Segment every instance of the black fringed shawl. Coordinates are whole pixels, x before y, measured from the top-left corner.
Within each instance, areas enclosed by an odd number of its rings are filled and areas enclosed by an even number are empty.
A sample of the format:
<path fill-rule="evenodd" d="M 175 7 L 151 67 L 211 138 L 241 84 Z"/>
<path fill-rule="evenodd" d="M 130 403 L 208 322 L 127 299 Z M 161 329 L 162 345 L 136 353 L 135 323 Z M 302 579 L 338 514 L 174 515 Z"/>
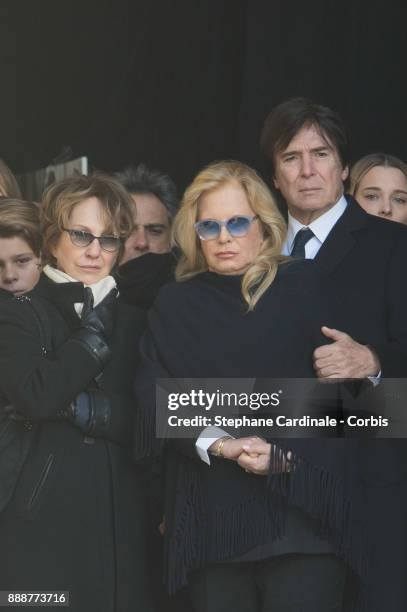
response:
<path fill-rule="evenodd" d="M 336 553 L 360 575 L 364 572 L 361 534 L 359 489 L 355 472 L 354 441 L 343 439 L 276 439 L 268 478 L 245 473 L 235 462 L 213 458 L 209 467 L 197 455 L 193 440 L 168 442 L 165 458 L 167 474 L 166 511 L 166 562 L 168 587 L 172 592 L 187 582 L 187 573 L 208 563 L 230 559 L 261 543 L 280 538 L 284 533 L 287 505 L 296 506 L 318 521 L 318 532 L 330 540 Z M 312 359 L 314 348 L 327 342 L 320 332 L 321 325 L 331 325 L 330 306 L 324 296 L 313 263 L 309 261 L 282 265 L 274 282 L 252 312 L 247 312 L 247 306 L 241 295 L 241 276 L 220 276 L 210 272 L 203 273 L 186 282 L 172 283 L 162 289 L 150 313 L 149 330 L 142 343 L 143 358 L 136 383 L 139 414 L 135 435 L 137 458 L 153 454 L 163 446 L 155 439 L 155 379 L 159 377 L 190 378 L 314 378 Z M 284 451 L 289 448 L 293 454 L 293 467 L 290 475 L 278 474 Z"/>

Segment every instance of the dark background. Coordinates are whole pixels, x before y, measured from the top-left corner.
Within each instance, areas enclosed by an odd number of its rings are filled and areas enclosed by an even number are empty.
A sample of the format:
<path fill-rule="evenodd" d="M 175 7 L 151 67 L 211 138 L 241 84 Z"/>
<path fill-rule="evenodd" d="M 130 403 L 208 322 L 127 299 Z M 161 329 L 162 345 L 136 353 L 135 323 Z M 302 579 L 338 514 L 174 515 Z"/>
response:
<path fill-rule="evenodd" d="M 182 190 L 203 165 L 215 159 L 235 157 L 267 172 L 258 148 L 259 135 L 265 116 L 275 104 L 293 95 L 304 95 L 335 108 L 344 116 L 352 132 L 354 158 L 378 149 L 407 158 L 406 130 L 407 116 L 404 86 L 406 80 L 407 4 L 404 0 L 344 0 L 301 0 L 101 0 L 97 2 L 69 0 L 0 0 L 0 154 L 17 174 L 48 165 L 66 144 L 71 146 L 75 157 L 85 153 L 94 166 L 111 172 L 131 161 L 142 161 L 171 173 Z"/>

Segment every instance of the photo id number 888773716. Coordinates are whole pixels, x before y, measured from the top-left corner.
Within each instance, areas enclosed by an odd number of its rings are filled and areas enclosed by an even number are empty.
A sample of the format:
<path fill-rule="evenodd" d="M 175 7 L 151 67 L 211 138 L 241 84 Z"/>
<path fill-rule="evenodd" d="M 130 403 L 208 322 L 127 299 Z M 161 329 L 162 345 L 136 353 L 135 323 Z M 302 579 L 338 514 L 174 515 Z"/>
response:
<path fill-rule="evenodd" d="M 0 591 L 0 607 L 15 607 L 19 606 L 36 607 L 53 607 L 58 606 L 65 607 L 69 606 L 69 591 L 4 591 Z"/>

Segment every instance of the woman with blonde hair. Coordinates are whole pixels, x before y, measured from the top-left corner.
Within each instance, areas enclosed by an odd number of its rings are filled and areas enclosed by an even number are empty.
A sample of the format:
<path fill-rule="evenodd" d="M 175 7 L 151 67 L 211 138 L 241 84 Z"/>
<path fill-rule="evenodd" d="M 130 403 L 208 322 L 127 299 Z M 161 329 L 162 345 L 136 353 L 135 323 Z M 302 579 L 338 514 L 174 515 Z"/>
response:
<path fill-rule="evenodd" d="M 224 408 L 197 408 L 198 390 L 222 391 L 223 378 L 228 392 L 242 389 L 280 395 L 278 413 L 313 414 L 339 408 L 333 386 L 315 384 L 312 356 L 314 348 L 324 343 L 320 325 L 328 324 L 330 311 L 312 261 L 291 261 L 280 254 L 286 226 L 267 187 L 254 170 L 237 161 L 219 161 L 202 170 L 187 189 L 174 223 L 174 242 L 182 251 L 175 282 L 164 287 L 150 313 L 149 330 L 142 343 L 142 362 L 136 382 L 136 392 L 142 405 L 136 429 L 136 456 L 144 456 L 164 451 L 167 480 L 165 511 L 166 579 L 170 592 L 189 582 L 194 612 L 219 612 L 230 609 L 246 612 L 302 610 L 316 612 L 340 609 L 346 569 L 343 559 L 356 566 L 359 552 L 348 537 L 352 517 L 345 474 L 349 456 L 337 440 L 272 440 L 272 426 L 237 428 L 215 418 L 225 416 Z M 162 413 L 151 392 L 157 378 L 165 379 L 156 396 L 171 399 L 172 420 L 168 422 L 167 399 Z M 246 406 L 244 414 L 270 416 L 270 405 L 260 410 Z M 293 379 L 311 379 L 311 389 L 289 382 Z M 173 418 L 187 424 L 176 436 Z M 291 430 L 291 435 L 303 437 L 306 430 Z M 235 402 L 227 416 L 240 412 Z M 316 386 L 327 396 L 318 400 Z M 322 436 L 336 435 L 324 429 Z M 185 379 L 193 379 L 192 390 Z"/>
<path fill-rule="evenodd" d="M 255 260 L 242 261 L 242 257 L 218 257 L 221 273 L 228 275 L 245 272 L 242 285 L 243 296 L 248 305 L 249 310 L 253 309 L 263 293 L 273 281 L 277 271 L 278 264 L 285 259 L 280 253 L 286 230 L 285 222 L 274 203 L 269 190 L 254 170 L 237 162 L 221 162 L 213 164 L 200 173 L 185 193 L 180 211 L 175 219 L 173 234 L 174 244 L 181 249 L 182 254 L 176 270 L 176 279 L 180 281 L 187 280 L 209 269 L 211 265 L 206 247 L 211 246 L 211 242 L 197 242 L 196 234 L 191 232 L 191 227 L 195 225 L 199 236 L 199 231 L 210 234 L 210 237 L 202 240 L 211 240 L 220 227 L 208 220 L 196 227 L 198 203 L 201 197 L 222 185 L 231 183 L 237 194 L 241 196 L 243 191 L 255 214 L 251 220 L 238 216 L 229 220 L 228 231 L 232 231 L 238 239 L 253 231 L 251 225 L 257 226 L 257 234 L 262 234 L 258 251 Z M 259 279 L 261 279 L 260 285 L 252 292 Z M 244 257 L 249 258 L 251 253 Z"/>
<path fill-rule="evenodd" d="M 401 223 L 407 224 L 407 165 L 400 159 L 392 155 L 381 153 L 375 153 L 364 156 L 353 165 L 350 175 L 350 192 L 364 210 L 370 214 Z"/>
<path fill-rule="evenodd" d="M 0 158 L 0 197 L 4 197 L 21 199 L 22 195 L 19 186 L 15 177 L 5 162 Z"/>
<path fill-rule="evenodd" d="M 16 199 L 0 198 L 0 288 L 11 292 L 15 295 L 21 295 L 33 289 L 40 277 L 41 237 L 39 214 L 39 208 L 36 203 Z"/>

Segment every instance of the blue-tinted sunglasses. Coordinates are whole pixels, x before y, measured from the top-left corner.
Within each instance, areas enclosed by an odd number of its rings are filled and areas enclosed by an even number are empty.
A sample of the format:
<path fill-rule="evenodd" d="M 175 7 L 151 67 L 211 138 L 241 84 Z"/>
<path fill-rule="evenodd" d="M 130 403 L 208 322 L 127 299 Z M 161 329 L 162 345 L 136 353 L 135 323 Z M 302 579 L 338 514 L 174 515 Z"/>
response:
<path fill-rule="evenodd" d="M 252 216 L 253 217 L 247 216 L 236 215 L 225 221 L 220 221 L 212 219 L 208 219 L 196 222 L 194 225 L 196 231 L 200 239 L 205 240 L 210 240 L 217 239 L 220 235 L 222 226 L 225 226 L 229 234 L 233 237 L 241 237 L 247 234 L 253 221 L 258 218 L 258 215 Z"/>

